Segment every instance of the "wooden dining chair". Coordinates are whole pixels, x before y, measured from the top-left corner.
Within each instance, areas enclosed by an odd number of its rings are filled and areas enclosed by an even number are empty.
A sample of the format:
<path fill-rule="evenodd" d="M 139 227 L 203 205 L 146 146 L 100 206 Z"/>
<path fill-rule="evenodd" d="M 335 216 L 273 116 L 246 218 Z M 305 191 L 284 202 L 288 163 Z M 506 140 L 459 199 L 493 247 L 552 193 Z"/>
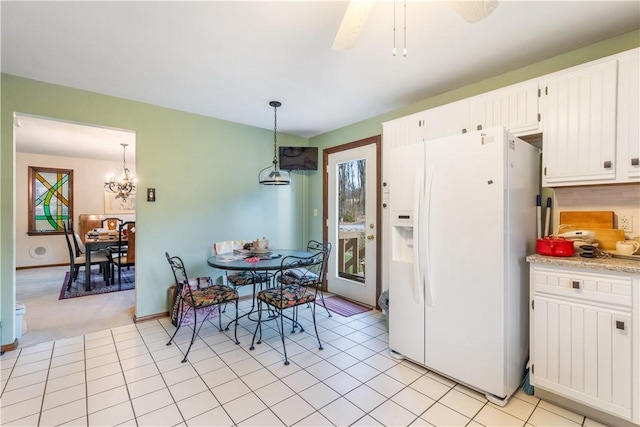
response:
<path fill-rule="evenodd" d="M 75 256 L 77 257 L 86 256 L 87 250 L 82 238 L 78 233 L 74 231 L 74 226 L 70 220 L 67 225 L 69 231 L 72 237 L 75 250 Z M 91 257 L 97 256 L 110 258 L 110 252 L 106 249 L 91 250 Z M 105 265 L 100 264 L 100 270 L 101 272 Z"/>
<path fill-rule="evenodd" d="M 68 248 L 70 261 L 69 274 L 66 290 L 68 291 L 71 289 L 72 283 L 76 281 L 80 268 L 86 267 L 86 261 L 85 254 L 76 255 L 76 250 L 72 245 L 70 235 L 74 236 L 72 226 L 63 222 L 63 229 Z M 91 265 L 100 265 L 103 273 L 103 280 L 108 284 L 110 280 L 110 266 L 109 268 L 110 259 L 106 254 L 95 251 L 91 256 Z M 73 240 L 76 241 L 75 237 Z"/>
<path fill-rule="evenodd" d="M 107 217 L 109 218 L 104 218 L 102 221 L 102 228 L 111 231 L 118 231 L 119 228 L 123 221 L 119 218 L 115 217 Z"/>
<path fill-rule="evenodd" d="M 206 309 L 204 319 L 198 320 L 198 314 L 203 308 L 210 307 L 233 302 L 235 306 L 235 328 L 234 333 L 235 343 L 239 344 L 237 336 L 238 300 L 238 293 L 234 288 L 221 284 L 214 284 L 209 277 L 208 280 L 193 279 L 189 279 L 183 262 L 181 258 L 177 256 L 171 256 L 166 252 L 165 254 L 173 273 L 176 287 L 177 304 L 187 306 L 186 310 L 182 311 L 178 318 L 177 327 L 166 346 L 171 345 L 184 320 L 188 315 L 192 314 L 193 318 L 193 331 L 191 341 L 182 361 L 182 364 L 186 362 L 190 350 L 200 330 L 209 316 L 215 311 Z M 219 331 L 223 332 L 221 315 L 219 312 Z"/>
<path fill-rule="evenodd" d="M 122 268 L 127 267 L 135 266 L 135 260 L 136 228 L 135 221 L 129 221 L 121 224 L 118 234 L 118 243 L 115 249 L 111 249 L 111 263 L 112 271 L 116 266 L 118 269 L 118 285 L 120 290 L 122 286 Z M 112 280 L 115 279 L 115 270 L 112 274 Z M 126 245 L 127 249 L 123 250 Z"/>
<path fill-rule="evenodd" d="M 298 326 L 303 333 L 304 328 L 298 319 L 298 307 L 302 305 L 311 304 L 312 319 L 319 350 L 323 349 L 319 336 L 315 316 L 316 306 L 315 302 L 319 288 L 318 283 L 321 276 L 326 252 L 322 251 L 308 257 L 288 256 L 283 258 L 280 269 L 273 275 L 273 287 L 259 291 L 256 295 L 258 303 L 258 321 L 253 336 L 250 351 L 255 348 L 254 344 L 260 344 L 262 340 L 262 321 L 272 320 L 271 316 L 263 320 L 264 311 L 262 305 L 266 304 L 278 314 L 273 318 L 277 322 L 283 347 L 285 365 L 289 364 L 286 349 L 284 326 L 284 318 L 290 319 L 292 323 L 292 333 Z M 291 316 L 285 315 L 285 310 L 291 309 Z"/>

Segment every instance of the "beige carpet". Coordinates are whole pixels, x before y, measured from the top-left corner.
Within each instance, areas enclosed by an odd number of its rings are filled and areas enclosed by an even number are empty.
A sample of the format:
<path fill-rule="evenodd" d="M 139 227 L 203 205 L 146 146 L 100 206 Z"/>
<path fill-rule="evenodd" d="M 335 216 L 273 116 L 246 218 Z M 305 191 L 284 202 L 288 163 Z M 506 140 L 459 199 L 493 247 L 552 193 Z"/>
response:
<path fill-rule="evenodd" d="M 82 335 L 91 332 L 108 329 L 133 323 L 135 299 L 135 290 L 130 290 L 63 300 L 59 300 L 60 286 L 69 267 L 50 267 L 16 270 L 16 300 L 24 304 L 26 309 L 23 325 L 23 334 L 18 343 L 19 347 L 26 347 L 45 342 Z"/>

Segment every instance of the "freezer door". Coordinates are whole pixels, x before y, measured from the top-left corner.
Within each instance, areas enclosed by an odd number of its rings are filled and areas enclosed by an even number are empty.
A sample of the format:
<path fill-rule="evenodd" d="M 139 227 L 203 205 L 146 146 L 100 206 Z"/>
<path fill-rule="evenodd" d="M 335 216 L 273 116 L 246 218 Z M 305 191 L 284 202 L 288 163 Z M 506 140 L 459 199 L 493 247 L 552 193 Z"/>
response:
<path fill-rule="evenodd" d="M 389 181 L 390 238 L 389 281 L 389 348 L 409 359 L 424 364 L 425 317 L 423 291 L 416 273 L 416 234 L 418 230 L 416 205 L 420 184 L 424 178 L 424 145 L 422 143 L 392 148 L 389 157 L 390 166 Z"/>
<path fill-rule="evenodd" d="M 423 260 L 427 267 L 427 279 L 430 284 L 432 304 L 426 306 L 426 366 L 471 386 L 501 397 L 505 395 L 505 330 L 504 267 L 505 235 L 505 132 L 497 130 L 493 132 L 479 132 L 426 142 L 426 163 L 428 211 L 427 224 L 423 229 L 428 241 L 428 258 Z"/>

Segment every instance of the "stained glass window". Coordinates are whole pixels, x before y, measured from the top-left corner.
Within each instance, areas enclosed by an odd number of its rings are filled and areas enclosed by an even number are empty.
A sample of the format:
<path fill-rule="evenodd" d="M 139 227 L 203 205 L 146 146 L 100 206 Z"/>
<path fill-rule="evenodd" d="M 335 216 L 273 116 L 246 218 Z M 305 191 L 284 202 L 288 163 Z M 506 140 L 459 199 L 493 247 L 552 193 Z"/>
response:
<path fill-rule="evenodd" d="M 59 234 L 63 233 L 62 221 L 70 221 L 73 217 L 73 170 L 29 166 L 29 214 L 28 235 Z"/>

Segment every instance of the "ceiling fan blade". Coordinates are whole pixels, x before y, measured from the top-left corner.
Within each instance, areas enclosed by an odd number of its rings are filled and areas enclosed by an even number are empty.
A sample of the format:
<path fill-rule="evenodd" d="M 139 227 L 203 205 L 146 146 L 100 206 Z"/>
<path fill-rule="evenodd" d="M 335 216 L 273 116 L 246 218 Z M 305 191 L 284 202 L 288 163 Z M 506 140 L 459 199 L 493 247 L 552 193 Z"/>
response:
<path fill-rule="evenodd" d="M 366 22 L 374 0 L 351 0 L 348 6 L 332 45 L 332 49 L 338 51 L 350 49 L 354 46 L 355 42 L 363 28 Z"/>
<path fill-rule="evenodd" d="M 498 7 L 498 0 L 467 0 L 465 1 L 454 1 L 450 2 L 451 6 L 466 20 L 470 23 L 475 23 L 487 17 Z"/>

